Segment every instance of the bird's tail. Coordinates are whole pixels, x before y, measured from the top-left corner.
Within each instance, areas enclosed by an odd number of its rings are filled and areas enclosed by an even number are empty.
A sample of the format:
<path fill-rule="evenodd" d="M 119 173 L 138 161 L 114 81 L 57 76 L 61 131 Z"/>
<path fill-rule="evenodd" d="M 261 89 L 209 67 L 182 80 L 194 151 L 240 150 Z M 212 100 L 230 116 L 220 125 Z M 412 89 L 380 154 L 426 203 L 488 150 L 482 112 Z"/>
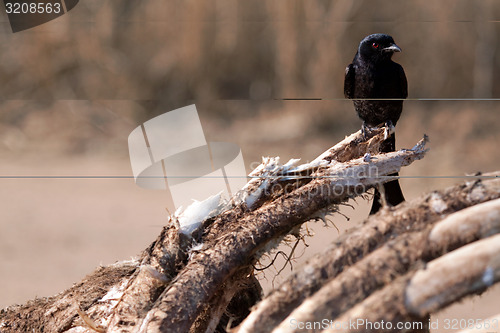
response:
<path fill-rule="evenodd" d="M 395 206 L 404 201 L 405 201 L 399 182 L 399 180 L 394 180 L 384 184 L 383 186 L 385 194 L 385 198 L 387 203 L 392 206 Z M 390 152 L 395 151 L 395 134 L 392 134 L 389 138 L 382 143 L 380 151 L 383 152 Z M 375 189 L 373 202 L 372 207 L 370 211 L 370 215 L 374 214 L 379 211 L 382 206 L 381 199 L 381 192 Z M 388 176 L 398 176 L 398 173 L 393 173 Z"/>

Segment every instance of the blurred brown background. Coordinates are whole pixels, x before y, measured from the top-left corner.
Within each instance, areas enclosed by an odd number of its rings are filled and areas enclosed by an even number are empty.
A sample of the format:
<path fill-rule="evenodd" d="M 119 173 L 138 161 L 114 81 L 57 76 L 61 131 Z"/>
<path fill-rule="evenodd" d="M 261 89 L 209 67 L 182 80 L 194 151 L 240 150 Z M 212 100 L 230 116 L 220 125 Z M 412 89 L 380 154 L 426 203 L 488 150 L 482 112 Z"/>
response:
<path fill-rule="evenodd" d="M 403 51 L 393 59 L 404 66 L 409 82 L 409 97 L 397 129 L 397 147 L 412 147 L 426 132 L 430 137 L 430 151 L 425 159 L 403 170 L 402 176 L 431 176 L 401 180 L 407 200 L 427 191 L 463 181 L 435 176 L 457 176 L 500 169 L 499 157 L 500 97 L 500 2 L 493 0 L 409 0 L 405 1 L 377 0 L 272 0 L 255 2 L 223 0 L 162 1 L 158 0 L 82 0 L 70 13 L 36 28 L 12 34 L 5 12 L 1 16 L 0 90 L 0 192 L 0 307 L 39 296 L 48 296 L 70 286 L 99 265 L 133 257 L 155 238 L 172 207 L 167 193 L 139 189 L 131 179 L 112 178 L 131 175 L 127 144 L 128 133 L 143 122 L 170 110 L 196 102 L 207 140 L 238 143 L 242 150 L 248 170 L 263 156 L 280 156 L 284 160 L 294 157 L 310 160 L 361 126 L 351 102 L 343 99 L 343 79 L 345 66 L 350 63 L 363 36 L 380 31 L 392 35 Z M 478 319 L 489 315 L 490 301 L 500 294 L 496 291 L 443 315 Z M 308 224 L 316 233 L 299 262 L 325 246 L 339 233 L 332 227 L 326 232 L 321 223 Z M 352 219 L 330 217 L 342 231 L 365 218 L 369 203 L 358 200 L 353 209 L 342 210 Z M 9 178 L 7 176 L 104 176 L 96 178 Z M 262 282 L 269 288 L 273 279 L 273 272 L 268 272 Z"/>

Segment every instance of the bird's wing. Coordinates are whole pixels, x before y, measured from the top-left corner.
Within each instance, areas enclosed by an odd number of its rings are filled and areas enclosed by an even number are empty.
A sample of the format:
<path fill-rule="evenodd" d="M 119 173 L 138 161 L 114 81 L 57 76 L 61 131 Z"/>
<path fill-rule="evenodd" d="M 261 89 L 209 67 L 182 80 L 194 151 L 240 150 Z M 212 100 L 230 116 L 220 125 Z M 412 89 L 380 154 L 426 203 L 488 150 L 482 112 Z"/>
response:
<path fill-rule="evenodd" d="M 408 96 L 408 87 L 407 80 L 403 67 L 400 65 L 398 65 L 399 69 L 399 75 L 401 90 L 401 95 L 404 97 L 402 98 L 407 98 Z"/>
<path fill-rule="evenodd" d="M 355 71 L 354 66 L 355 65 L 351 64 L 346 67 L 345 75 L 344 88 L 344 95 L 345 97 L 350 99 L 354 98 L 355 80 Z"/>

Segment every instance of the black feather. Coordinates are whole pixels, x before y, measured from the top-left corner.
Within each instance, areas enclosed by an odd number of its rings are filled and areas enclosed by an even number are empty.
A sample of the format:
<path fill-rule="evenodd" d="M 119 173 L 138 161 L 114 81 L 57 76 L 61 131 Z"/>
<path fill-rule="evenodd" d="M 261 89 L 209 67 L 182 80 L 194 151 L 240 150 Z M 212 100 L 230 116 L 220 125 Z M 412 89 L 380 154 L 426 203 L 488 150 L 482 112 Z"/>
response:
<path fill-rule="evenodd" d="M 390 121 L 395 126 L 401 115 L 403 106 L 403 99 L 407 99 L 408 93 L 407 80 L 402 66 L 391 60 L 393 53 L 401 51 L 391 36 L 383 34 L 374 34 L 364 38 L 360 43 L 353 61 L 346 69 L 344 85 L 344 94 L 346 98 L 352 99 L 358 116 L 363 120 L 365 126 L 373 127 Z M 396 205 L 405 200 L 398 182 L 397 180 L 384 184 L 387 202 L 392 205 Z M 381 152 L 395 151 L 395 136 L 391 135 L 382 145 Z M 375 190 L 375 198 L 370 214 L 376 213 L 380 208 L 380 193 Z"/>

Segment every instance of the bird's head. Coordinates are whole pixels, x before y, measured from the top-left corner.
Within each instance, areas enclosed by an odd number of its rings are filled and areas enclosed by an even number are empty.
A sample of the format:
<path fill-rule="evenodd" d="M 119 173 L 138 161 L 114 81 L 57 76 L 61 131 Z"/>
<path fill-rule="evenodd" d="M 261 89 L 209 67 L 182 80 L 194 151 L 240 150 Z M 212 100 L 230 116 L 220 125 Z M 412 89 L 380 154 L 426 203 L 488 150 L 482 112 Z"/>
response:
<path fill-rule="evenodd" d="M 375 62 L 391 59 L 392 55 L 396 52 L 401 52 L 401 48 L 395 44 L 394 40 L 391 36 L 384 34 L 373 34 L 364 38 L 360 43 L 358 51 L 359 55 L 365 60 L 369 60 Z"/>

